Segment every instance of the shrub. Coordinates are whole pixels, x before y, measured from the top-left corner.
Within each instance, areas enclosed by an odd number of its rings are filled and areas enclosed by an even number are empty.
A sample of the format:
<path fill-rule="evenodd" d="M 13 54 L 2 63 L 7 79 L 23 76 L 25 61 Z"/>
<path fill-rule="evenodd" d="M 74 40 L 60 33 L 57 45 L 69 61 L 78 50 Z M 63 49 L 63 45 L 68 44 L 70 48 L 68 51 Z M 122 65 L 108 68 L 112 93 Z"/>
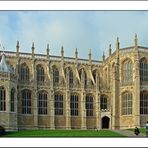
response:
<path fill-rule="evenodd" d="M 4 135 L 5 133 L 5 128 L 2 126 L 0 126 L 0 135 Z"/>

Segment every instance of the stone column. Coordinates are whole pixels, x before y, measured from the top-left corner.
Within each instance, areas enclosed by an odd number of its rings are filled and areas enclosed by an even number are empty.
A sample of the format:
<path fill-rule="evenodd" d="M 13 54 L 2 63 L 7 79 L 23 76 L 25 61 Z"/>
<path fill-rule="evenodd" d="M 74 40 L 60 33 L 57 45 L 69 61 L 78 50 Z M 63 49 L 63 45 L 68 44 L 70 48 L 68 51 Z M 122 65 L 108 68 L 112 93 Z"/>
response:
<path fill-rule="evenodd" d="M 100 86 L 99 81 L 99 76 L 100 75 L 96 74 L 96 91 L 95 102 L 95 106 L 96 120 L 96 127 L 97 129 L 100 128 L 100 120 L 99 122 L 100 118 L 99 120 L 100 116 L 99 118 L 100 114 L 100 101 L 99 88 L 99 84 Z"/>
<path fill-rule="evenodd" d="M 85 102 L 86 93 L 83 91 L 82 90 L 81 97 L 81 105 L 80 103 L 81 107 L 81 129 L 86 129 L 86 115 Z"/>
<path fill-rule="evenodd" d="M 14 110 L 16 114 L 16 130 L 18 130 L 18 88 L 17 88 L 17 85 L 15 86 L 15 97 L 14 98 L 15 98 L 14 102 L 15 104 L 14 104 Z M 17 84 L 17 83 L 16 83 Z"/>
<path fill-rule="evenodd" d="M 96 128 L 99 129 L 100 129 L 100 115 L 99 117 L 100 111 L 100 97 L 99 99 L 100 95 L 99 97 L 98 92 L 96 92 L 95 101 L 95 106 L 96 120 Z"/>
<path fill-rule="evenodd" d="M 50 79 L 50 88 L 53 89 L 53 69 L 51 67 Z"/>
<path fill-rule="evenodd" d="M 50 92 L 50 108 L 49 106 L 50 110 L 50 129 L 55 129 L 54 118 L 55 118 L 54 113 L 54 92 L 52 89 Z"/>
<path fill-rule="evenodd" d="M 5 90 L 6 96 L 5 95 L 6 103 L 6 112 L 9 113 L 10 111 L 10 102 L 11 96 L 11 92 L 10 81 L 9 83 L 8 81 L 7 86 L 5 86 Z"/>
<path fill-rule="evenodd" d="M 111 80 L 110 74 L 111 72 L 110 68 L 111 68 L 110 64 L 108 64 L 108 89 L 110 89 L 110 78 Z M 109 63 L 111 63 L 110 60 Z"/>
<path fill-rule="evenodd" d="M 119 108 L 120 110 L 119 103 L 120 99 L 119 96 L 120 92 L 119 94 L 119 67 L 118 62 L 115 66 L 115 73 L 113 79 L 112 91 L 113 93 L 112 108 L 112 128 L 114 129 L 118 129 L 119 127 L 119 122 L 120 124 L 119 117 L 119 112 L 120 114 L 119 110 L 120 112 Z"/>
<path fill-rule="evenodd" d="M 132 109 L 134 117 L 134 126 L 140 127 L 140 76 L 139 69 L 140 71 L 139 67 L 140 63 L 139 62 L 138 56 L 137 56 L 135 61 L 134 68 L 135 73 L 134 76 L 135 81 L 134 88 L 134 92 L 132 97 L 133 103 L 133 107 Z"/>
<path fill-rule="evenodd" d="M 10 119 L 10 106 L 11 102 L 10 104 L 11 95 L 11 91 L 9 90 L 11 90 L 10 83 L 9 81 L 7 84 L 7 86 L 5 86 L 5 93 L 6 93 L 5 97 L 6 101 L 6 107 L 5 105 L 6 109 L 6 113 L 7 112 L 5 115 L 7 116 L 7 121 L 5 121 L 5 126 L 6 130 L 9 130 L 11 126 Z"/>
<path fill-rule="evenodd" d="M 17 107 L 17 113 L 18 127 L 18 131 L 21 127 L 20 123 L 21 124 L 20 122 L 21 120 L 22 108 L 22 104 L 21 91 L 20 87 L 18 85 L 17 90 L 18 90 L 17 95 L 18 104 Z"/>
<path fill-rule="evenodd" d="M 34 115 L 34 128 L 37 129 L 38 129 L 38 100 L 37 91 L 36 88 L 33 92 L 32 98 L 34 107 L 33 106 L 33 111 L 32 111 Z"/>
<path fill-rule="evenodd" d="M 71 122 L 70 109 L 70 93 L 68 89 L 66 92 L 66 101 L 65 99 L 66 107 L 65 111 L 66 119 L 66 129 L 71 129 Z"/>

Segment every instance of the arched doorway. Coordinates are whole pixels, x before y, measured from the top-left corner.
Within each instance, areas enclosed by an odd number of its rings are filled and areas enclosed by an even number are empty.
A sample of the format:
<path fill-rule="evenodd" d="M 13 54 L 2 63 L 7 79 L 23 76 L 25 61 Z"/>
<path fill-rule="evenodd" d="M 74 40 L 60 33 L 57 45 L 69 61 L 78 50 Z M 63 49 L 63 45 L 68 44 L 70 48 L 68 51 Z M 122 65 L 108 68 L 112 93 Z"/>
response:
<path fill-rule="evenodd" d="M 105 116 L 102 118 L 102 129 L 108 129 L 109 127 L 109 119 L 110 121 L 109 117 Z"/>

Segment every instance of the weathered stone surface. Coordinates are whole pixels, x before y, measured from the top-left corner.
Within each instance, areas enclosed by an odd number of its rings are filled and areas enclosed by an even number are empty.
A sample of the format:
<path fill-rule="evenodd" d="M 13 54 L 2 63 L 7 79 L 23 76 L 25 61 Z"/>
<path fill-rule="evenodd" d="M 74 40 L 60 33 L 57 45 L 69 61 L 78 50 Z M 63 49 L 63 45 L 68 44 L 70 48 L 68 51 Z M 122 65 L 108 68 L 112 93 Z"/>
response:
<path fill-rule="evenodd" d="M 140 91 L 148 91 L 146 84 L 140 83 L 139 62 L 142 57 L 148 57 L 148 48 L 136 46 L 120 49 L 118 40 L 116 47 L 116 51 L 112 54 L 110 49 L 109 58 L 103 58 L 103 61 L 95 61 L 91 59 L 90 54 L 88 60 L 78 59 L 78 53 L 76 53 L 75 58 L 65 58 L 62 51 L 62 56 L 57 57 L 49 55 L 44 55 L 24 53 L 18 53 L 19 51 L 17 48 L 17 53 L 6 51 L 5 55 L 7 63 L 12 66 L 15 72 L 14 74 L 0 72 L 0 87 L 3 86 L 6 91 L 6 111 L 0 111 L 0 125 L 5 127 L 8 130 L 27 129 L 35 129 L 39 128 L 56 129 L 62 128 L 67 129 L 85 129 L 102 128 L 104 123 L 102 119 L 105 117 L 109 118 L 108 128 L 112 129 L 127 128 L 138 126 L 144 126 L 148 118 L 147 116 L 140 115 Z M 48 104 L 47 115 L 43 116 L 38 115 L 38 91 L 46 91 L 48 95 L 47 104 Z M 22 100 L 21 91 L 25 89 L 31 90 L 31 114 L 22 114 Z M 132 92 L 132 114 L 127 116 L 122 114 L 122 108 L 123 100 L 122 95 L 126 92 Z M 64 103 L 63 108 L 63 115 L 57 117 L 54 113 L 54 95 L 58 93 L 62 94 Z M 132 75 L 130 84 L 123 83 L 123 63 L 128 60 L 132 61 Z M 70 94 L 77 94 L 79 98 L 78 103 L 78 108 L 79 116 L 71 116 L 70 107 Z M 93 117 L 86 117 L 86 106 L 85 97 L 90 94 L 93 98 Z M 28 67 L 29 71 L 29 81 L 23 82 L 20 78 L 20 66 L 25 63 Z M 37 82 L 37 72 L 36 67 L 39 65 L 43 66 L 45 77 L 44 82 Z M 15 111 L 12 113 L 10 109 L 11 88 L 15 88 Z M 59 71 L 60 76 L 58 85 L 53 83 L 53 67 L 56 67 Z M 107 109 L 100 109 L 100 99 L 103 95 L 107 97 Z M 69 85 L 69 72 L 70 68 L 73 72 L 73 84 Z"/>

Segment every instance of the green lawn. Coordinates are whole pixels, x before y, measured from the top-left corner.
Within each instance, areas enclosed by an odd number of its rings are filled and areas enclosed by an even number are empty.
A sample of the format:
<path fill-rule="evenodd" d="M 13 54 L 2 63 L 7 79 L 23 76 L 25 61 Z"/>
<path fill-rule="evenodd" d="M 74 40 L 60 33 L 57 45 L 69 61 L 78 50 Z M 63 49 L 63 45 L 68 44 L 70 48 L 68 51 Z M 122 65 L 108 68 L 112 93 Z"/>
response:
<path fill-rule="evenodd" d="M 140 132 L 144 134 L 146 134 L 146 129 L 144 128 L 140 128 Z"/>
<path fill-rule="evenodd" d="M 126 137 L 122 135 L 111 131 L 109 130 L 101 130 L 97 131 L 91 130 L 26 130 L 22 131 L 14 132 L 5 133 L 7 134 L 1 137 Z"/>

